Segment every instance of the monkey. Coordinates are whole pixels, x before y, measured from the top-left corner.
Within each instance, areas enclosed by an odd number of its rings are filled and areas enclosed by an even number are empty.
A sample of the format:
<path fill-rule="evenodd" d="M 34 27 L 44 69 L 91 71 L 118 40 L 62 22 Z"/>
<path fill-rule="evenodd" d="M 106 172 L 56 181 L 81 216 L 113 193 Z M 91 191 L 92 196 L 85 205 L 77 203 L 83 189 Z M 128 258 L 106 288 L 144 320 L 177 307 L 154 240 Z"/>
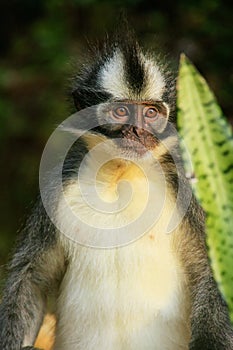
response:
<path fill-rule="evenodd" d="M 107 40 L 105 45 L 79 73 L 74 79 L 72 90 L 74 104 L 78 112 L 74 119 L 76 123 L 64 127 L 62 132 L 77 137 L 66 154 L 62 167 L 62 194 L 58 191 L 55 176 L 49 179 L 47 188 L 43 193 L 47 201 L 40 195 L 18 239 L 14 253 L 8 268 L 8 274 L 0 308 L 0 350 L 36 350 L 34 343 L 46 312 L 47 298 L 50 293 L 56 300 L 56 326 L 54 350 L 124 350 L 233 350 L 233 332 L 231 327 L 226 303 L 218 289 L 208 258 L 205 236 L 205 214 L 192 192 L 183 167 L 175 126 L 175 76 L 152 53 L 144 52 L 129 30 L 113 41 Z M 105 205 L 98 210 L 98 203 L 92 200 L 98 197 Z"/>

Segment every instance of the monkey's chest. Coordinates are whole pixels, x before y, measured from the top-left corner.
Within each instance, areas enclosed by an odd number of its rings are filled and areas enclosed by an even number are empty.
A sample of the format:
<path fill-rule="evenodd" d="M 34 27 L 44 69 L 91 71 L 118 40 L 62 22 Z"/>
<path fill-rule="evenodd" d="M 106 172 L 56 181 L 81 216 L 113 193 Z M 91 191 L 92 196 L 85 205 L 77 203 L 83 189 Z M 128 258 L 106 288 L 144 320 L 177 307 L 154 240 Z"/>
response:
<path fill-rule="evenodd" d="M 151 234 L 130 245 L 122 248 L 107 250 L 96 250 L 83 247 L 78 249 L 77 256 L 69 266 L 61 287 L 61 292 L 58 304 L 58 326 L 55 350 L 89 350 L 93 349 L 124 350 L 173 350 L 187 349 L 189 337 L 188 310 L 188 300 L 185 290 L 183 274 L 169 248 L 169 238 L 164 236 L 158 240 Z"/>

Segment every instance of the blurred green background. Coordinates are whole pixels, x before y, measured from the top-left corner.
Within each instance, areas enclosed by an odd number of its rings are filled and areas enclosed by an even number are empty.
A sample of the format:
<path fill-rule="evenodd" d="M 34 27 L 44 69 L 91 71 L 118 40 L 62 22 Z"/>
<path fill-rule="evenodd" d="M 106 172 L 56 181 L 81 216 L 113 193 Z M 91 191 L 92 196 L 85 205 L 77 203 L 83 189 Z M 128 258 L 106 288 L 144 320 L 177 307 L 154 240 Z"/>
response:
<path fill-rule="evenodd" d="M 153 48 L 160 44 L 162 52 L 168 53 L 177 66 L 180 53 L 185 52 L 205 77 L 214 91 L 225 114 L 232 123 L 233 117 L 233 100 L 232 96 L 233 78 L 233 36 L 232 15 L 233 5 L 232 1 L 214 0 L 182 0 L 152 1 L 128 0 L 121 3 L 114 1 L 84 0 L 1 0 L 0 27 L 0 125 L 1 155 L 0 247 L 0 265 L 4 265 L 10 250 L 14 244 L 16 232 L 21 226 L 38 191 L 38 171 L 41 154 L 47 139 L 56 125 L 69 116 L 72 110 L 66 94 L 69 79 L 71 75 L 71 61 L 84 55 L 88 47 L 87 42 L 102 41 L 107 31 L 113 31 L 117 24 L 119 7 L 126 7 L 129 20 L 136 31 L 140 44 Z"/>

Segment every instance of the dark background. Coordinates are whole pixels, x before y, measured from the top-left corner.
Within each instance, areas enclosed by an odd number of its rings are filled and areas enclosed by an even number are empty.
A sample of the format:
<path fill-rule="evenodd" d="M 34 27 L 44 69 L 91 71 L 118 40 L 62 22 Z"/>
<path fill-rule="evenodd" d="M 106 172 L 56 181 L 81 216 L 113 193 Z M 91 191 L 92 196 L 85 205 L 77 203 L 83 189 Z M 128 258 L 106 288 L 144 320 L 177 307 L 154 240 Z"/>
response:
<path fill-rule="evenodd" d="M 9 251 L 14 244 L 16 232 L 20 227 L 38 191 L 38 171 L 41 153 L 46 142 L 54 127 L 69 116 L 70 108 L 66 94 L 67 82 L 71 75 L 71 61 L 85 54 L 87 47 L 87 41 L 103 40 L 105 33 L 116 29 L 119 10 L 123 4 L 114 1 L 80 0 L 2 0 L 0 7 L 0 107 L 1 172 L 0 231 L 0 265 L 5 264 Z M 225 114 L 231 122 L 233 118 L 233 101 L 232 97 L 233 77 L 233 50 L 232 1 L 210 0 L 150 1 L 128 0 L 123 2 L 127 10 L 130 23 L 134 28 L 140 43 L 144 46 L 154 48 L 161 44 L 162 51 L 168 53 L 177 66 L 180 53 L 185 52 L 205 77 L 214 91 Z"/>

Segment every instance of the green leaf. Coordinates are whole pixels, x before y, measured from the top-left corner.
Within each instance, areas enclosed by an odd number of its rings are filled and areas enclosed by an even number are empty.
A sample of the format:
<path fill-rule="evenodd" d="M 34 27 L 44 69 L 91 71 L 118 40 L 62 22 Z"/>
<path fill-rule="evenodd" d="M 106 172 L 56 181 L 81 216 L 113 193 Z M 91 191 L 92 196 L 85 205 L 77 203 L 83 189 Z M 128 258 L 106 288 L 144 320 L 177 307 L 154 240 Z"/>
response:
<path fill-rule="evenodd" d="M 209 255 L 215 278 L 223 295 L 228 303 L 231 319 L 233 322 L 233 140 L 232 131 L 215 99 L 215 98 L 207 83 L 196 69 L 183 54 L 181 57 L 178 84 L 177 88 L 178 92 L 178 128 L 191 157 L 194 173 L 197 180 L 194 186 L 194 190 L 199 200 L 207 215 L 206 225 L 207 243 L 209 250 Z M 187 161 L 185 162 L 186 172 L 192 171 Z M 187 153 L 183 158 L 187 160 Z"/>

